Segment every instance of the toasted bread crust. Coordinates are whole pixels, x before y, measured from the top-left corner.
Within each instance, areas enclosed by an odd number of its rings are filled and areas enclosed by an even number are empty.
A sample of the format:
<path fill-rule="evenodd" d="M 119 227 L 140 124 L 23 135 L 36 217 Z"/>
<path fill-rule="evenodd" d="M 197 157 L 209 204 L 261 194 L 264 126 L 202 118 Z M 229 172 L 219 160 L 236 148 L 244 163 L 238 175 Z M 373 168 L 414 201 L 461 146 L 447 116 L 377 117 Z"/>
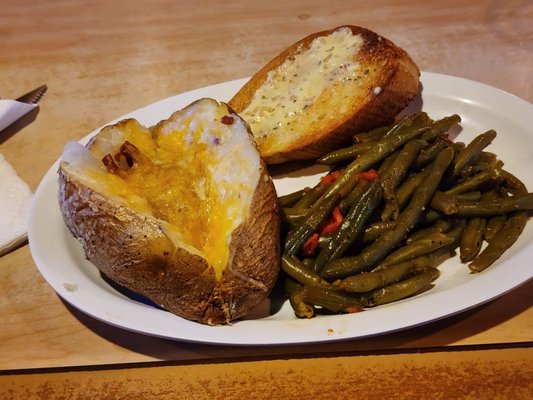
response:
<path fill-rule="evenodd" d="M 368 71 L 358 89 L 346 101 L 349 112 L 340 115 L 336 118 L 326 118 L 322 124 L 314 124 L 310 130 L 299 132 L 294 140 L 280 146 L 274 138 L 256 138 L 261 155 L 270 165 L 296 159 L 313 159 L 348 143 L 352 134 L 390 123 L 398 114 L 418 93 L 420 70 L 407 53 L 390 41 L 367 29 L 354 26 L 341 26 L 332 29 L 312 34 L 297 42 L 274 58 L 252 77 L 230 101 L 229 105 L 239 114 L 250 104 L 255 93 L 266 81 L 268 73 L 277 69 L 288 59 L 298 53 L 309 49 L 314 39 L 321 36 L 327 36 L 339 29 L 348 27 L 355 36 L 359 35 L 363 40 L 362 48 L 353 57 L 354 61 L 358 62 L 362 70 Z M 336 112 L 326 102 L 308 113 L 319 111 L 330 115 Z M 336 89 L 331 88 L 331 96 L 335 96 Z"/>

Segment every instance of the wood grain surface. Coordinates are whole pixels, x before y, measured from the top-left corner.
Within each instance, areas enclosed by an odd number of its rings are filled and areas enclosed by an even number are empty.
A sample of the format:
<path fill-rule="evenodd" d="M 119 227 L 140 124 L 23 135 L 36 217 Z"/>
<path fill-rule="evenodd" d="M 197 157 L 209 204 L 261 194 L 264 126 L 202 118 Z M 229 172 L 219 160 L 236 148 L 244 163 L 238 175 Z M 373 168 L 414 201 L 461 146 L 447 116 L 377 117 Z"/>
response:
<path fill-rule="evenodd" d="M 491 1 L 446 0 L 435 2 L 418 0 L 306 1 L 125 1 L 69 1 L 2 0 L 0 16 L 0 98 L 14 98 L 46 82 L 49 88 L 39 110 L 0 135 L 0 151 L 33 190 L 69 140 L 77 140 L 111 120 L 140 107 L 187 90 L 250 75 L 288 45 L 310 33 L 347 23 L 371 28 L 407 50 L 422 70 L 464 77 L 505 90 L 528 101 L 533 101 L 533 2 L 527 0 Z M 507 380 L 492 387 L 471 389 L 472 398 L 484 398 L 487 393 L 498 393 L 507 398 L 526 398 L 531 392 L 533 321 L 532 301 L 533 281 L 479 308 L 415 329 L 366 339 L 309 346 L 249 347 L 213 346 L 173 342 L 128 332 L 97 321 L 65 304 L 46 283 L 35 266 L 27 244 L 0 258 L 0 370 L 4 371 L 0 384 L 5 398 L 31 398 L 83 398 L 88 392 L 67 391 L 72 382 L 79 382 L 103 395 L 111 379 L 105 370 L 86 370 L 85 366 L 135 365 L 134 369 L 113 370 L 111 390 L 124 394 L 109 398 L 128 398 L 125 394 L 152 381 L 162 397 L 173 389 L 206 397 L 213 385 L 239 398 L 262 388 L 254 385 L 283 375 L 293 377 L 281 386 L 291 399 L 299 397 L 294 387 L 309 374 L 326 386 L 319 393 L 333 393 L 337 380 L 342 388 L 362 387 L 361 379 L 376 386 L 378 395 L 392 387 L 405 385 L 389 377 L 383 386 L 368 374 L 355 379 L 352 371 L 369 366 L 399 376 L 405 371 L 419 371 L 424 383 L 441 375 L 446 388 L 461 387 L 459 381 L 483 382 L 491 368 Z M 412 352 L 421 349 L 436 351 L 437 357 L 431 361 Z M 46 368 L 83 368 L 79 370 L 46 373 Z M 162 361 L 179 363 L 148 369 L 144 367 Z M 473 354 L 446 350 L 475 347 Z M 183 377 L 165 391 L 171 376 Z M 483 358 L 481 372 L 468 370 L 478 364 L 479 357 Z M 435 398 L 460 398 L 459 391 L 455 397 L 436 393 Z M 412 359 L 427 360 L 410 367 Z M 316 385 L 307 382 L 308 395 Z M 212 398 L 225 398 L 215 390 Z"/>
<path fill-rule="evenodd" d="M 312 358 L 273 359 L 232 362 L 225 360 L 221 362 L 123 367 L 112 369 L 86 369 L 48 372 L 36 374 L 20 374 L 0 375 L 0 398 L 27 400 L 35 398 L 80 399 L 220 399 L 341 399 L 352 398 L 373 400 L 392 399 L 530 399 L 533 392 L 533 348 L 503 350 L 431 352 L 424 353 L 346 356 Z"/>

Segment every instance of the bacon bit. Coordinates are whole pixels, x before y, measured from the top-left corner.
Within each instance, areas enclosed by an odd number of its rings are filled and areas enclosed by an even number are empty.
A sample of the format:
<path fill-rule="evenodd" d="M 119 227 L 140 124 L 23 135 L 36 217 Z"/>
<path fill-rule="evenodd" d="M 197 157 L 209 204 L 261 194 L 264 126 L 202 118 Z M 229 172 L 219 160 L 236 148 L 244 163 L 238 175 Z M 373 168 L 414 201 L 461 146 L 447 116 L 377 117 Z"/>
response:
<path fill-rule="evenodd" d="M 369 181 L 370 181 L 374 180 L 378 178 L 378 174 L 376 170 L 372 169 L 369 170 L 358 174 L 358 176 L 362 179 Z"/>
<path fill-rule="evenodd" d="M 305 257 L 309 257 L 313 255 L 318 245 L 319 234 L 315 233 L 304 243 L 302 252 Z"/>
<path fill-rule="evenodd" d="M 108 171 L 109 172 L 116 175 L 121 175 L 122 171 L 115 162 L 115 161 L 111 155 L 112 154 L 108 154 L 102 158 L 102 162 Z"/>
<path fill-rule="evenodd" d="M 341 224 L 343 220 L 343 216 L 338 207 L 335 207 L 330 218 L 322 229 L 321 234 L 333 233 L 334 232 L 338 229 Z"/>
<path fill-rule="evenodd" d="M 328 185 L 332 183 L 339 177 L 340 173 L 340 171 L 334 171 L 326 175 L 320 179 L 320 184 L 323 185 Z"/>
<path fill-rule="evenodd" d="M 233 117 L 228 115 L 224 115 L 221 119 L 221 123 L 222 123 L 226 125 L 232 125 L 234 123 L 234 119 Z"/>

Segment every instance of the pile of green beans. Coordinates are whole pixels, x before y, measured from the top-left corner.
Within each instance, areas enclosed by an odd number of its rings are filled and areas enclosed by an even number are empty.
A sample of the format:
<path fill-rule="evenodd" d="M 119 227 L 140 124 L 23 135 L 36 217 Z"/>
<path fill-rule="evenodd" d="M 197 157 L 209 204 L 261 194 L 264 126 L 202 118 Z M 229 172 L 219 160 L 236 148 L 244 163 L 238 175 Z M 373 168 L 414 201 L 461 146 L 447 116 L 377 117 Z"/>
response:
<path fill-rule="evenodd" d="M 517 239 L 523 230 L 533 207 L 533 196 L 519 179 L 503 168 L 503 162 L 486 149 L 496 137 L 494 129 L 481 134 L 467 144 L 450 140 L 447 133 L 462 121 L 458 115 L 452 115 L 435 121 L 423 112 L 401 118 L 396 124 L 353 135 L 353 145 L 325 155 L 316 161 L 331 167 L 330 176 L 316 185 L 279 197 L 284 225 L 284 251 L 281 263 L 285 281 L 285 292 L 296 315 L 301 318 L 310 318 L 319 313 L 349 313 L 399 300 L 428 289 L 439 275 L 439 265 L 457 253 L 472 273 L 479 273 L 496 261 Z M 333 211 L 343 216 L 331 229 Z"/>

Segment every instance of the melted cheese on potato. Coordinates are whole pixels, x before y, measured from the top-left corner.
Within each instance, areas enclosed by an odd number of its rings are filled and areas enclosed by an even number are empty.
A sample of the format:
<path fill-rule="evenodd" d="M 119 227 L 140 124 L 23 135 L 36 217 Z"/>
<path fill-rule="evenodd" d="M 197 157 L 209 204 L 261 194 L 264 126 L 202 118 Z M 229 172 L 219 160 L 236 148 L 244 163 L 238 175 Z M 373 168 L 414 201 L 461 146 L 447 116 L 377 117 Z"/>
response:
<path fill-rule="evenodd" d="M 246 125 L 236 116 L 230 114 L 226 106 L 205 98 L 178 112 L 150 129 L 144 127 L 134 120 L 125 120 L 103 129 L 90 146 L 90 152 L 97 161 L 109 154 L 116 155 L 125 141 L 132 143 L 141 153 L 141 158 L 123 173 L 114 174 L 105 169 L 101 163 L 82 163 L 85 167 L 84 178 L 89 187 L 119 199 L 130 208 L 153 216 L 169 224 L 164 226 L 168 235 L 177 245 L 202 256 L 214 269 L 219 279 L 231 256 L 229 251 L 232 232 L 248 217 L 249 207 L 260 176 L 260 159 L 256 148 L 249 136 Z M 63 160 L 73 165 L 76 161 L 64 155 Z"/>

